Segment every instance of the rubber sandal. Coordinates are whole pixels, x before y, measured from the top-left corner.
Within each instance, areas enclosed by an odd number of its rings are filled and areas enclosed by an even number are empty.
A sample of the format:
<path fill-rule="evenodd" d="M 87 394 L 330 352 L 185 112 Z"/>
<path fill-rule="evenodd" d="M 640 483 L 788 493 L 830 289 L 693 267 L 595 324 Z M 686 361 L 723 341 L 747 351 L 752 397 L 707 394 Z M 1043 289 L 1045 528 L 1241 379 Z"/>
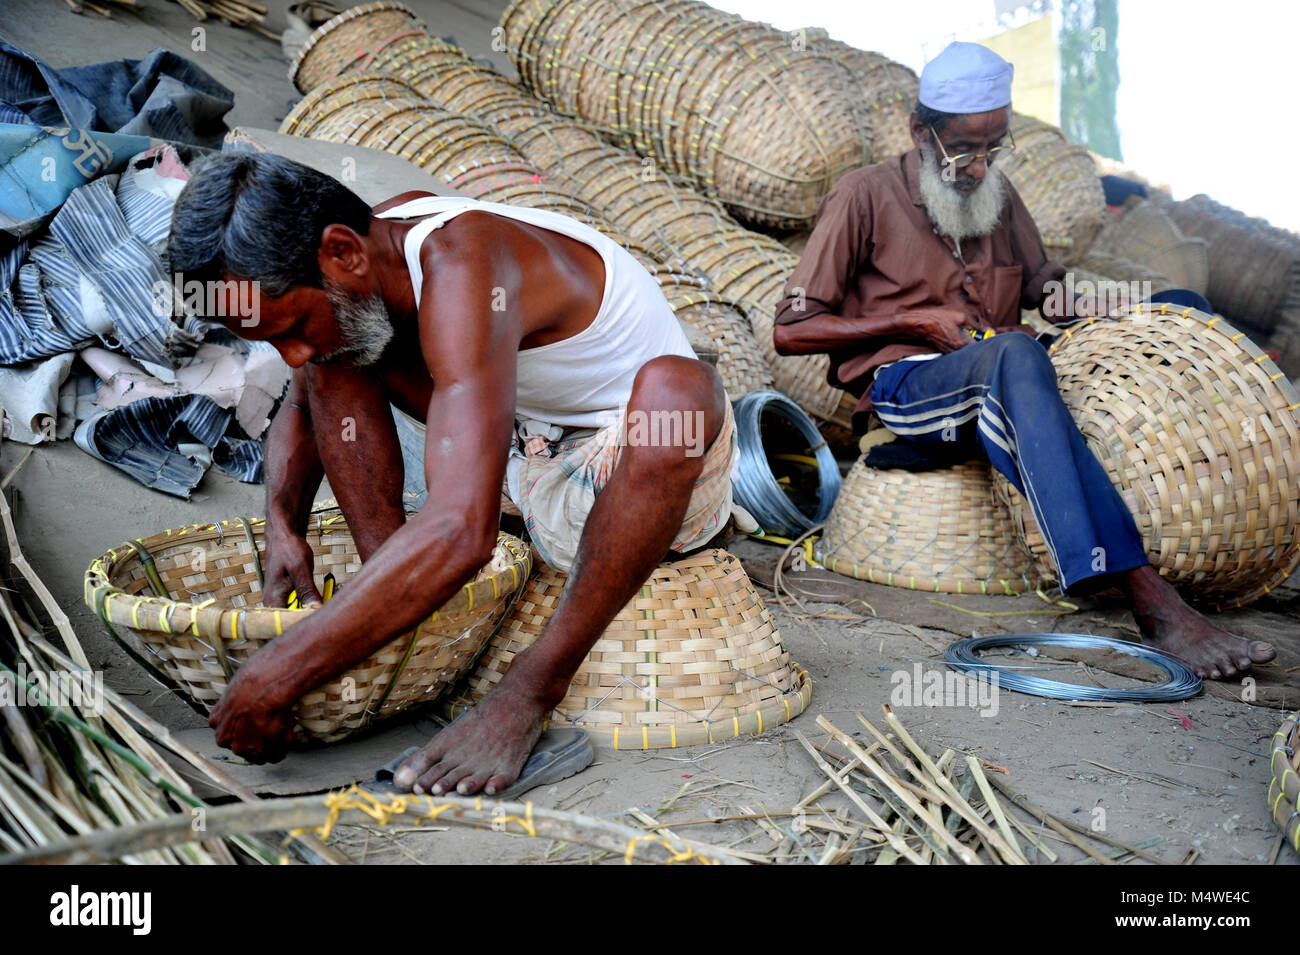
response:
<path fill-rule="evenodd" d="M 580 772 L 594 761 L 594 749 L 589 735 L 585 730 L 570 728 L 548 729 L 539 738 L 524 766 L 517 781 L 489 798 L 509 800 L 540 786 L 556 782 Z M 420 747 L 412 746 L 376 771 L 374 781 L 364 788 L 374 792 L 398 793 L 393 781 L 396 771 L 408 758 L 418 752 Z"/>

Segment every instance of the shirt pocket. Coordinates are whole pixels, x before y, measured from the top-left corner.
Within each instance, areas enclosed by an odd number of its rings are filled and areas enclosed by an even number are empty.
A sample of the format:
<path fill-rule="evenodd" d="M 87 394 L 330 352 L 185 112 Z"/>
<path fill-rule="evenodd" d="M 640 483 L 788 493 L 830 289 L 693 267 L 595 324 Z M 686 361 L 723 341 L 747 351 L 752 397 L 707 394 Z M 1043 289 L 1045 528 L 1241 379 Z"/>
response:
<path fill-rule="evenodd" d="M 1019 310 L 1023 281 L 1023 268 L 1019 265 L 993 268 L 993 292 L 990 304 L 991 314 L 987 317 L 995 324 L 1005 324 L 1010 321 L 1019 322 Z"/>

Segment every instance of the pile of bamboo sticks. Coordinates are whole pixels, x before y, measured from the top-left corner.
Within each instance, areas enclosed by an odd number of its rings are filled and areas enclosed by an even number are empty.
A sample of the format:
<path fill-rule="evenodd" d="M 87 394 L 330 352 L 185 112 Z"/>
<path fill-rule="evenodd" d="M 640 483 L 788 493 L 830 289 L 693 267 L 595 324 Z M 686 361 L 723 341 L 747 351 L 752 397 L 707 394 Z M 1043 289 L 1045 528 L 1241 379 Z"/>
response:
<path fill-rule="evenodd" d="M 123 862 L 159 864 L 278 863 L 285 853 L 272 841 L 242 834 L 225 839 L 205 837 L 204 817 L 211 807 L 194 795 L 191 786 L 163 756 L 151 739 L 208 776 L 214 784 L 246 802 L 259 802 L 258 798 L 191 749 L 176 742 L 168 730 L 92 677 L 93 669 L 65 614 L 23 556 L 4 489 L 17 471 L 16 466 L 0 484 L 0 520 L 4 529 L 0 557 L 6 584 L 0 587 L 0 811 L 0 860 L 35 851 L 45 851 L 93 833 L 175 818 L 188 820 L 192 842 L 122 855 Z M 296 842 L 295 849 L 313 861 L 346 861 L 307 835 Z M 50 625 L 64 646 L 60 650 L 46 635 L 39 623 Z"/>
<path fill-rule="evenodd" d="M 1044 864 L 1063 859 L 1048 842 L 1078 850 L 1082 861 L 1109 865 L 1138 858 L 1159 864 L 1172 863 L 1145 850 L 1159 839 L 1132 846 L 1089 828 L 1042 811 L 997 777 L 1007 770 L 948 748 L 936 760 L 915 740 L 888 706 L 882 707 L 889 732 L 883 732 L 859 713 L 856 718 L 876 741 L 864 744 L 820 715 L 816 723 L 828 736 L 819 747 L 795 729 L 793 734 L 827 778 L 784 815 L 792 821 L 783 829 L 771 826 L 781 838 L 772 861 L 824 864 L 869 863 L 885 865 L 906 861 L 918 864 Z M 853 808 L 827 812 L 816 804 L 831 793 L 843 793 Z"/>
<path fill-rule="evenodd" d="M 270 39 L 279 40 L 281 35 L 263 26 L 269 9 L 254 0 L 174 0 L 197 20 L 203 21 L 213 17 L 233 26 L 249 28 Z M 112 19 L 114 9 L 127 8 L 139 11 L 143 5 L 138 0 L 65 0 L 72 11 L 79 14 L 89 11 Z"/>

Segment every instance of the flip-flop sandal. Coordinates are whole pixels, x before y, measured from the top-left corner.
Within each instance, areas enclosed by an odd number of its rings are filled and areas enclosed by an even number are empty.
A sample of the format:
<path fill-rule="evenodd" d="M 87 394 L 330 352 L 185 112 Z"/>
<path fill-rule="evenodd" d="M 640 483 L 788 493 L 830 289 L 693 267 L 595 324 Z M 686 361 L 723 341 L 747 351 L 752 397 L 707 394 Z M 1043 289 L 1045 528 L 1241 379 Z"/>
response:
<path fill-rule="evenodd" d="M 516 781 L 490 798 L 509 800 L 537 787 L 556 782 L 580 772 L 594 761 L 594 749 L 589 735 L 585 730 L 570 728 L 548 729 L 539 738 Z M 411 756 L 418 752 L 420 747 L 412 746 L 376 771 L 374 781 L 364 787 L 371 792 L 397 793 L 393 778 L 398 768 Z"/>

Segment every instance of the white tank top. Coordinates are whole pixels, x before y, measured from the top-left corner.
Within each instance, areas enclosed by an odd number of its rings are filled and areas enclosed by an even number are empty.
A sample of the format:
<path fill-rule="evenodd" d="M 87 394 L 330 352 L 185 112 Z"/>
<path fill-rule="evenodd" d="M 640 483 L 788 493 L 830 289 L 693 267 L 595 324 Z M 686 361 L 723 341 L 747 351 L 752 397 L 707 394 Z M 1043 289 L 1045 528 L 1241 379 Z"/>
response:
<path fill-rule="evenodd" d="M 599 428 L 612 422 L 618 410 L 628 402 L 635 373 L 650 359 L 664 355 L 696 356 L 653 276 L 616 242 L 591 227 L 558 213 L 458 197 L 421 197 L 375 215 L 381 219 L 422 218 L 406 235 L 404 249 L 417 306 L 421 297 L 423 274 L 419 253 L 425 237 L 457 215 L 474 209 L 509 218 L 565 235 L 590 246 L 601 255 L 605 270 L 604 292 L 598 313 L 587 328 L 564 340 L 518 351 L 516 417 L 566 428 Z"/>

